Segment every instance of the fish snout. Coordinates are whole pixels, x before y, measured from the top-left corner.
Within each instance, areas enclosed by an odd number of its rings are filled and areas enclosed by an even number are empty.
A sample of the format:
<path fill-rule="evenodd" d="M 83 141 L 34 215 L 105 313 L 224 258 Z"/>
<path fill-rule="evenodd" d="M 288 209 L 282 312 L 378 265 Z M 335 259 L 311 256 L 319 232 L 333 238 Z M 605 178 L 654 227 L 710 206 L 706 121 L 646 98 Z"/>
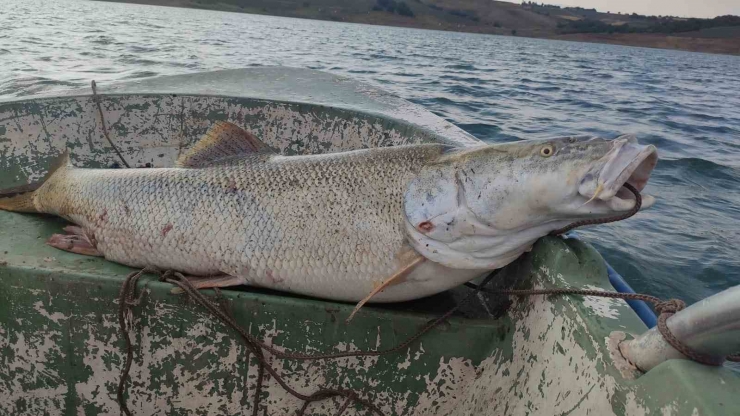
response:
<path fill-rule="evenodd" d="M 634 135 L 621 136 L 614 140 L 612 148 L 600 162 L 601 167 L 595 166 L 584 175 L 579 186 L 578 193 L 588 199 L 587 204 L 595 200 L 603 201 L 611 209 L 615 211 L 623 211 L 631 209 L 635 202 L 635 196 L 623 185 L 630 184 L 640 192 L 644 189 L 658 160 L 657 149 L 652 145 L 640 145 Z M 654 197 L 647 195 L 643 195 L 643 205 L 646 209 L 654 203 Z"/>

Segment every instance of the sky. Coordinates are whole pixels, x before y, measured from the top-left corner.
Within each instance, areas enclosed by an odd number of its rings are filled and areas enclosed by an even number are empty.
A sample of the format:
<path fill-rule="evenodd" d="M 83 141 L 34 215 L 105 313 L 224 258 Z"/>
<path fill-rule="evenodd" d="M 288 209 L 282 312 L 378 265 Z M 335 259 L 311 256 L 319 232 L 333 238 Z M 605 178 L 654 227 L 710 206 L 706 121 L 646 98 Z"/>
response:
<path fill-rule="evenodd" d="M 575 6 L 587 8 L 596 8 L 599 12 L 626 13 L 636 13 L 644 15 L 667 15 L 683 17 L 693 17 L 710 18 L 726 14 L 740 15 L 740 0 L 548 0 L 532 0 L 541 3 L 566 6 Z M 522 1 L 509 0 L 518 3 Z"/>

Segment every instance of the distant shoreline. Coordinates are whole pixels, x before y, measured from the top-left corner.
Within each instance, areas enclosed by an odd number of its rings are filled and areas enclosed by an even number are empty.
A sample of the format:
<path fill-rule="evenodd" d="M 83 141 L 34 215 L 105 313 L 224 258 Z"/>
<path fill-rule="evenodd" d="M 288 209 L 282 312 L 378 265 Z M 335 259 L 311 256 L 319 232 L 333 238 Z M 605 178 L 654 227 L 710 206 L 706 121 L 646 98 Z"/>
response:
<path fill-rule="evenodd" d="M 719 54 L 740 56 L 740 39 L 719 39 L 699 38 L 654 34 L 589 34 L 585 33 L 579 34 L 558 35 L 548 37 L 545 39 L 570 41 L 575 42 L 597 43 L 671 50 L 677 50 L 691 52 Z"/>
<path fill-rule="evenodd" d="M 367 24 L 381 26 L 401 27 L 469 33 L 486 34 L 592 43 L 598 43 L 705 53 L 723 54 L 740 56 L 740 35 L 729 37 L 714 37 L 698 36 L 691 32 L 678 34 L 616 33 L 583 33 L 559 34 L 540 27 L 527 27 L 526 22 L 516 22 L 516 28 L 510 28 L 507 21 L 502 25 L 493 26 L 484 22 L 465 20 L 462 24 L 456 19 L 443 19 L 447 16 L 427 16 L 407 17 L 396 14 L 379 12 L 347 12 L 338 8 L 326 7 L 332 0 L 313 0 L 321 6 L 314 9 L 297 6 L 292 9 L 268 9 L 269 3 L 264 3 L 267 7 L 250 6 L 244 7 L 212 0 L 91 0 L 93 1 L 125 3 L 240 13 L 351 23 Z M 497 3 L 508 13 L 516 13 L 519 6 L 514 3 L 492 2 Z M 301 5 L 312 5 L 311 0 L 301 2 Z M 361 0 L 347 0 L 348 3 Z M 260 4 L 259 0 L 253 1 Z"/>

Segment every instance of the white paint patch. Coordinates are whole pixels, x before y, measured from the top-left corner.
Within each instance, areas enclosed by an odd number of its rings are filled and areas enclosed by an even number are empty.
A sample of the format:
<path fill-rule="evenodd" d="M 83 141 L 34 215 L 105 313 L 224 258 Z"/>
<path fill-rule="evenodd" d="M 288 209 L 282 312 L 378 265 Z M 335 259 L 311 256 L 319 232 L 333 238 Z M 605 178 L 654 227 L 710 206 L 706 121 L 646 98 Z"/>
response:
<path fill-rule="evenodd" d="M 418 360 L 422 355 L 425 351 L 423 347 L 423 343 L 420 342 L 419 344 L 419 348 L 415 355 L 414 360 Z"/>
<path fill-rule="evenodd" d="M 22 403 L 20 408 L 25 409 L 26 414 L 35 414 L 29 409 L 45 409 L 48 415 L 61 415 L 67 389 L 63 379 L 54 368 L 50 365 L 50 361 L 57 359 L 64 359 L 64 354 L 58 345 L 62 334 L 57 331 L 33 332 L 15 332 L 16 342 L 10 342 L 10 335 L 6 329 L 0 326 L 0 350 L 10 351 L 10 354 L 4 353 L 5 360 L 2 370 L 5 376 L 12 376 L 5 380 L 3 387 L 0 391 L 0 414 L 17 414 L 17 404 Z"/>
<path fill-rule="evenodd" d="M 411 348 L 407 349 L 406 358 L 404 362 L 400 363 L 397 365 L 397 369 L 402 371 L 406 370 L 410 367 L 411 363 Z"/>
<path fill-rule="evenodd" d="M 446 362 L 444 357 L 441 357 L 439 363 L 436 375 L 432 378 L 428 376 L 423 376 L 426 383 L 426 391 L 420 396 L 415 410 L 415 414 L 422 415 L 447 415 L 452 414 L 459 405 L 460 399 L 466 396 L 465 390 L 471 380 L 475 378 L 476 374 L 476 370 L 469 359 L 455 357 L 451 357 Z"/>
<path fill-rule="evenodd" d="M 34 309 L 42 316 L 52 321 L 56 324 L 59 324 L 59 321 L 68 319 L 67 316 L 59 312 L 55 312 L 51 314 L 45 310 L 42 300 L 34 303 Z"/>
<path fill-rule="evenodd" d="M 670 416 L 677 415 L 678 413 L 678 407 L 676 401 L 667 404 L 660 409 L 661 413 L 661 416 Z"/>
<path fill-rule="evenodd" d="M 606 339 L 607 349 L 609 352 L 610 358 L 613 364 L 619 371 L 623 378 L 629 380 L 633 380 L 640 376 L 642 372 L 624 357 L 619 349 L 620 343 L 626 339 L 626 333 L 619 331 L 613 331 Z"/>
<path fill-rule="evenodd" d="M 590 296 L 584 296 L 583 304 L 588 308 L 596 315 L 603 318 L 617 320 L 620 316 L 619 307 L 625 306 L 626 302 L 620 299 L 600 297 Z M 603 291 L 603 288 L 591 285 L 586 285 L 582 288 L 589 290 Z"/>
<path fill-rule="evenodd" d="M 625 414 L 631 416 L 643 416 L 649 414 L 649 410 L 640 404 L 636 395 L 632 390 L 626 394 Z"/>
<path fill-rule="evenodd" d="M 602 346 L 591 337 L 583 338 L 585 323 L 579 319 L 578 311 L 571 301 L 566 302 L 566 311 L 556 311 L 553 303 L 547 297 L 536 296 L 516 299 L 509 313 L 514 324 L 511 358 L 502 350 L 497 350 L 482 362 L 478 370 L 479 376 L 464 387 L 465 395 L 454 409 L 452 415 L 545 413 L 550 414 L 586 414 L 613 415 L 611 400 L 617 385 L 613 378 L 599 371 L 597 367 L 606 365 L 607 361 L 602 353 Z M 542 267 L 536 281 L 551 280 L 549 269 Z"/>
<path fill-rule="evenodd" d="M 114 414 L 118 412 L 118 405 L 114 402 L 115 398 L 110 392 L 116 390 L 120 377 L 120 365 L 114 364 L 110 361 L 106 364 L 106 358 L 110 359 L 120 354 L 119 348 L 115 347 L 118 341 L 117 331 L 110 339 L 99 339 L 93 325 L 84 325 L 83 327 L 88 334 L 85 344 L 85 352 L 82 358 L 84 366 L 92 372 L 92 376 L 86 380 L 75 383 L 75 388 L 79 401 L 77 409 L 78 415 L 85 414 L 83 405 L 94 405 L 101 413 Z M 117 326 L 117 316 L 113 314 L 103 314 L 100 319 L 107 324 L 103 327 L 111 327 L 113 323 Z"/>

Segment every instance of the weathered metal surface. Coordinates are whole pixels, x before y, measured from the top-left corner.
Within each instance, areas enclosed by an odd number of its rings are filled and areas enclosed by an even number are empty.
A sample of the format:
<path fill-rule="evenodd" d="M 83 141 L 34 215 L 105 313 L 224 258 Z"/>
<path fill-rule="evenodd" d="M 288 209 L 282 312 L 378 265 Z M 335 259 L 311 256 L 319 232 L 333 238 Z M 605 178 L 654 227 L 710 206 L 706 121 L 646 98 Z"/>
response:
<path fill-rule="evenodd" d="M 740 286 L 735 286 L 698 302 L 668 318 L 665 323 L 673 335 L 683 344 L 713 360 L 717 365 L 721 365 L 727 356 L 740 351 Z M 647 371 L 659 364 L 670 359 L 689 359 L 669 344 L 661 334 L 656 326 L 632 340 L 623 343 L 620 349 L 623 355 L 642 370 Z"/>
<path fill-rule="evenodd" d="M 739 410 L 735 392 L 740 386 L 738 375 L 726 369 L 706 367 L 681 360 L 667 361 L 641 377 L 619 353 L 617 342 L 646 329 L 626 303 L 618 300 L 574 297 L 537 297 L 515 299 L 509 311 L 497 319 L 490 313 L 471 318 L 458 315 L 406 351 L 394 355 L 309 362 L 271 361 L 301 393 L 312 392 L 320 386 L 355 388 L 390 415 L 619 414 L 721 415 Z M 61 219 L 0 212 L 0 414 L 118 414 L 115 392 L 125 354 L 116 319 L 118 289 L 129 269 L 97 258 L 82 257 L 45 246 L 44 240 L 63 226 Z M 436 127 L 449 132 L 454 141 L 476 142 L 440 120 L 420 126 L 392 117 L 394 107 L 385 102 L 363 112 L 361 86 L 348 88 L 359 96 L 341 102 L 348 108 L 332 108 L 310 104 L 269 101 L 269 87 L 258 98 L 124 94 L 102 98 L 112 137 L 132 164 L 171 165 L 180 151 L 195 141 L 215 119 L 227 119 L 248 128 L 286 154 L 316 152 L 423 141 L 446 141 Z M 229 330 L 165 285 L 148 278 L 141 285 L 145 293 L 142 304 L 134 309 L 134 360 L 127 400 L 135 414 L 251 414 L 257 364 Z M 436 315 L 418 304 L 365 308 L 349 326 L 343 322 L 353 306 L 256 291 L 223 291 L 237 320 L 253 334 L 289 350 L 310 352 L 386 348 L 396 345 Z M 91 98 L 77 96 L 0 104 L 0 189 L 42 176 L 49 160 L 69 143 L 77 165 L 108 166 L 116 160 L 103 138 Z M 587 243 L 548 237 L 538 242 L 532 251 L 505 269 L 497 279 L 528 287 L 610 288 L 602 258 Z M 269 379 L 262 400 L 271 415 L 290 415 L 301 405 Z M 331 400 L 311 406 L 309 414 L 333 415 L 342 403 Z M 496 311 L 504 300 L 482 298 L 485 310 Z M 440 295 L 427 303 L 445 303 L 451 295 Z M 366 414 L 358 407 L 345 414 Z M 431 120 L 435 116 L 425 115 L 417 120 Z"/>

